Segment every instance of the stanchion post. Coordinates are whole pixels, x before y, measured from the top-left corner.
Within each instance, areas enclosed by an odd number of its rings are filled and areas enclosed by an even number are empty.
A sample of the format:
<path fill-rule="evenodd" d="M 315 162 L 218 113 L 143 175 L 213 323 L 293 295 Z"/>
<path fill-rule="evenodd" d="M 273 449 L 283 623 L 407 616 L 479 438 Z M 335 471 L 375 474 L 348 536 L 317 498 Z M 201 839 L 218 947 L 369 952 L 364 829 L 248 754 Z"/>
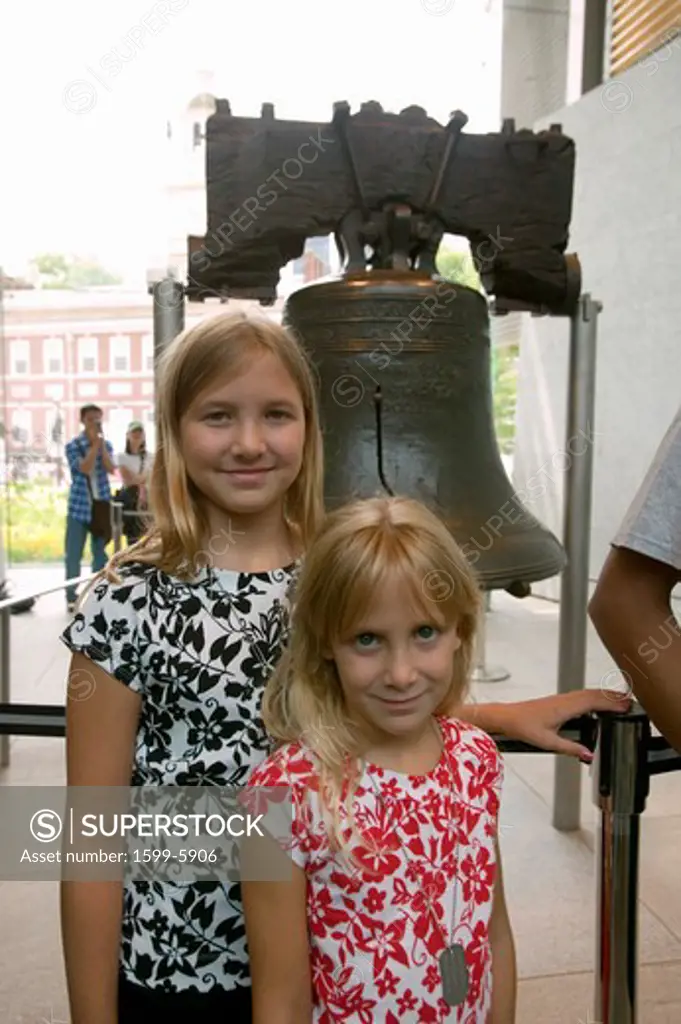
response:
<path fill-rule="evenodd" d="M 114 552 L 118 552 L 122 549 L 123 527 L 123 516 L 124 506 L 122 502 L 116 501 L 112 501 L 111 505 L 112 525 L 112 533 L 114 545 Z"/>
<path fill-rule="evenodd" d="M 5 704 L 10 703 L 10 677 L 11 673 L 10 648 L 11 613 L 9 608 L 0 610 L 0 703 Z M 3 734 L 0 738 L 0 769 L 10 766 L 10 743 L 11 737 Z"/>
<path fill-rule="evenodd" d="M 488 683 L 504 681 L 510 679 L 510 672 L 502 666 L 487 666 L 486 661 L 486 654 L 487 616 L 491 607 L 491 598 L 489 590 L 483 593 L 483 606 L 479 618 L 476 638 L 475 657 L 475 662 L 471 677 L 473 683 Z"/>
<path fill-rule="evenodd" d="M 566 438 L 566 453 L 569 457 L 565 478 L 564 521 L 564 545 L 568 559 L 561 580 L 559 649 L 558 656 L 558 693 L 564 693 L 584 687 L 586 658 L 593 450 L 593 433 L 595 400 L 597 319 L 603 305 L 586 294 L 581 297 L 571 322 L 570 337 L 569 380 Z M 581 780 L 581 765 L 575 758 L 559 757 L 555 759 L 553 824 L 556 829 L 566 832 L 580 827 Z"/>
<path fill-rule="evenodd" d="M 184 291 L 184 285 L 172 278 L 168 277 L 155 283 L 152 288 L 153 310 L 154 359 L 156 364 L 164 348 L 179 334 L 183 331 L 185 322 Z"/>
<path fill-rule="evenodd" d="M 645 809 L 650 777 L 647 759 L 651 733 L 649 720 L 638 704 L 625 714 L 607 714 L 600 716 L 600 735 L 593 767 L 593 799 L 600 812 L 600 825 L 597 849 L 597 901 L 594 1015 L 599 1024 L 637 1024 L 638 906 L 638 876 L 640 833 L 640 816 Z"/>

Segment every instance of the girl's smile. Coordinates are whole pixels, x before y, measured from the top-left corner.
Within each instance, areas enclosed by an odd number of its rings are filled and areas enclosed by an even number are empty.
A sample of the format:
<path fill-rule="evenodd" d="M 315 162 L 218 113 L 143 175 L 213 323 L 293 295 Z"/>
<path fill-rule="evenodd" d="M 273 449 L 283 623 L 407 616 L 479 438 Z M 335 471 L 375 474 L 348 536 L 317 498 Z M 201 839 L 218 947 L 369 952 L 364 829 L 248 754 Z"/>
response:
<path fill-rule="evenodd" d="M 368 736 L 380 744 L 382 738 L 389 742 L 399 737 L 405 741 L 420 731 L 448 696 L 451 689 L 454 670 L 454 657 L 461 644 L 456 628 L 441 621 L 434 603 L 431 609 L 416 608 L 413 594 L 405 584 L 396 579 L 386 581 L 373 596 L 371 606 L 353 631 L 353 635 L 332 645 L 332 654 L 349 714 L 362 722 Z"/>
<path fill-rule="evenodd" d="M 193 401 L 181 421 L 181 447 L 188 475 L 205 502 L 219 512 L 248 517 L 259 516 L 283 505 L 284 496 L 301 472 L 305 435 L 305 414 L 298 388 L 279 358 L 269 351 L 251 356 L 240 374 L 217 380 Z"/>

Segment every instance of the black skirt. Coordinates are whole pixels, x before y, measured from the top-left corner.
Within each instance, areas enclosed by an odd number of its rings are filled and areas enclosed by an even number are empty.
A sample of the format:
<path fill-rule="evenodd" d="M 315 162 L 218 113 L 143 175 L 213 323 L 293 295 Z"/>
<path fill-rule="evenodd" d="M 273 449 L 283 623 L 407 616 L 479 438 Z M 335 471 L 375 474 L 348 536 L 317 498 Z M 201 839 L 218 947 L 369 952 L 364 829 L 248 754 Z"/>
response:
<path fill-rule="evenodd" d="M 220 989 L 205 993 L 180 993 L 172 994 L 134 984 L 119 975 L 119 993 L 118 1024 L 157 1024 L 186 1024 L 193 1021 L 205 1024 L 251 1024 L 252 1014 L 251 988 L 238 988 L 230 990 Z"/>

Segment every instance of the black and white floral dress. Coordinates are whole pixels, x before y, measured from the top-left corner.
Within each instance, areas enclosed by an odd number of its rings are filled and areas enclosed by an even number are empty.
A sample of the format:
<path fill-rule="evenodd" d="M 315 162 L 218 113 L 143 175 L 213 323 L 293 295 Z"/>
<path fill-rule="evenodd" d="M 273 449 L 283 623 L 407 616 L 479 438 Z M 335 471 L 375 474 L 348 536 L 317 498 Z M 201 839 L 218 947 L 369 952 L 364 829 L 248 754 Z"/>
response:
<path fill-rule="evenodd" d="M 152 567 L 132 563 L 119 569 L 121 584 L 98 583 L 61 637 L 71 651 L 80 652 L 142 697 L 131 785 L 236 786 L 244 785 L 252 768 L 263 761 L 271 749 L 260 717 L 262 692 L 287 639 L 290 594 L 298 564 L 266 573 L 243 573 L 205 568 L 193 583 L 182 582 Z M 169 993 L 202 993 L 218 988 L 229 990 L 250 984 L 244 924 L 238 883 L 202 882 L 198 884 L 134 881 L 125 883 L 120 966 L 127 981 Z"/>

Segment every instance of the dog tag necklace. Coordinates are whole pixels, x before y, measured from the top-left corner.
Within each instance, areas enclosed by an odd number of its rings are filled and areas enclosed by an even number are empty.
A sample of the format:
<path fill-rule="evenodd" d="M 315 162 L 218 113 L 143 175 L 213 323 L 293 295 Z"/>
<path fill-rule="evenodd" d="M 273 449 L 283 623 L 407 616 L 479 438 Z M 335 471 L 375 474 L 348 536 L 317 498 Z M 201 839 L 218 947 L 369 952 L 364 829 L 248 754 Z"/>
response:
<path fill-rule="evenodd" d="M 464 1002 L 468 994 L 469 986 L 469 976 L 465 956 L 465 949 L 461 943 L 451 942 L 441 953 L 439 957 L 439 967 L 443 990 L 443 998 L 451 1008 Z M 452 935 L 454 930 L 456 901 L 454 905 L 452 916 Z"/>
<path fill-rule="evenodd" d="M 456 898 L 458 886 L 458 881 L 455 875 L 454 884 L 454 891 L 450 934 L 453 940 L 447 945 L 446 940 L 432 907 L 430 908 L 432 916 L 446 946 L 439 955 L 438 961 L 444 999 L 448 1006 L 453 1007 L 461 1004 L 466 1000 L 469 989 L 469 974 L 465 956 L 465 947 L 460 943 L 454 942 L 453 938 L 456 922 Z M 377 783 L 373 778 L 367 764 L 365 765 L 371 784 L 380 803 L 387 810 L 384 798 Z M 455 782 L 449 759 L 448 752 L 444 749 L 445 756 L 452 784 L 452 794 L 455 790 Z"/>

